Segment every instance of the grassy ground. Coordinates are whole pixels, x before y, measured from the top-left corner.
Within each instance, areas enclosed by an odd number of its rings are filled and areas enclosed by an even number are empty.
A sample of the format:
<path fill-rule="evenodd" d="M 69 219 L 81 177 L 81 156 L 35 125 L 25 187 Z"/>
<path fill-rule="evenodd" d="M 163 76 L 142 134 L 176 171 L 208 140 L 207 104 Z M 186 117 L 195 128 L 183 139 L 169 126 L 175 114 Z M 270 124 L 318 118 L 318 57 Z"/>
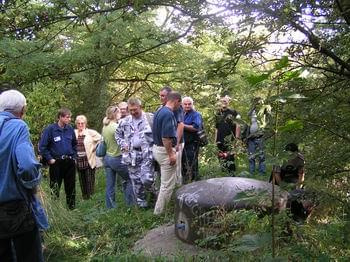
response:
<path fill-rule="evenodd" d="M 77 192 L 76 209 L 72 211 L 67 210 L 65 206 L 65 196 L 62 188 L 59 202 L 50 200 L 48 186 L 48 179 L 44 179 L 42 185 L 42 189 L 43 200 L 47 209 L 50 221 L 51 227 L 45 234 L 45 257 L 47 261 L 83 261 L 100 260 L 104 261 L 108 258 L 125 257 L 132 256 L 131 250 L 135 242 L 150 229 L 162 224 L 173 220 L 173 214 L 169 212 L 160 217 L 154 217 L 152 209 L 146 210 L 140 210 L 135 207 L 129 208 L 125 206 L 119 184 L 117 196 L 118 208 L 110 210 L 105 209 L 104 197 L 105 189 L 105 179 L 103 170 L 98 170 L 96 178 L 96 194 L 89 200 L 82 200 L 79 185 L 77 182 Z"/>
<path fill-rule="evenodd" d="M 105 180 L 104 169 L 99 169 L 96 175 L 96 192 L 90 200 L 82 200 L 78 180 L 76 186 L 77 197 L 76 202 L 76 209 L 72 211 L 67 210 L 65 204 L 65 195 L 62 187 L 60 199 L 55 201 L 50 198 L 48 183 L 48 178 L 44 178 L 42 182 L 42 193 L 43 201 L 48 212 L 51 228 L 44 234 L 45 244 L 45 257 L 47 261 L 144 261 L 148 259 L 139 254 L 134 254 L 132 250 L 134 243 L 144 235 L 149 230 L 165 223 L 173 223 L 174 219 L 173 207 L 171 203 L 167 210 L 163 216 L 157 217 L 153 215 L 153 209 L 141 210 L 135 207 L 130 208 L 124 205 L 123 197 L 121 193 L 121 188 L 118 184 L 117 197 L 118 208 L 110 210 L 105 209 Z M 213 177 L 226 175 L 221 172 L 216 158 L 210 160 L 202 159 L 202 162 L 211 164 L 201 165 L 200 172 L 203 179 Z M 243 158 L 238 160 L 239 168 L 238 173 L 242 176 L 250 176 L 246 171 L 246 164 Z M 164 258 L 152 258 L 152 261 L 164 261 Z M 268 177 L 258 176 L 255 178 L 266 180 Z M 183 260 L 180 256 L 176 261 Z"/>
<path fill-rule="evenodd" d="M 252 211 L 241 211 L 229 213 L 223 213 L 212 226 L 205 229 L 214 233 L 197 243 L 203 247 L 216 247 L 220 249 L 208 255 L 189 258 L 182 254 L 172 258 L 160 257 L 148 258 L 133 252 L 134 243 L 145 235 L 149 230 L 164 224 L 174 222 L 173 202 L 169 205 L 165 214 L 159 217 L 153 216 L 153 209 L 141 210 L 135 207 L 129 208 L 124 205 L 123 198 L 118 184 L 117 202 L 119 207 L 109 211 L 105 207 L 104 195 L 105 191 L 105 177 L 103 168 L 96 173 L 96 194 L 89 200 L 82 200 L 79 185 L 77 181 L 77 192 L 76 209 L 72 211 L 67 210 L 65 204 L 65 196 L 61 188 L 61 198 L 57 201 L 51 200 L 48 187 L 48 178 L 44 178 L 42 184 L 42 199 L 48 212 L 51 228 L 44 234 L 45 256 L 46 261 L 208 261 L 322 261 L 349 261 L 349 239 L 344 232 L 348 225 L 341 214 L 326 216 L 322 214 L 324 209 L 316 210 L 315 214 L 307 224 L 302 224 L 292 221 L 286 212 L 276 215 L 276 259 L 271 258 L 271 216 L 260 217 Z M 200 172 L 202 179 L 225 176 L 221 170 L 216 157 L 207 158 L 203 155 L 201 162 Z M 266 175 L 250 175 L 247 171 L 247 158 L 243 156 L 237 159 L 238 166 L 237 175 L 254 178 L 267 181 L 269 177 L 269 169 Z"/>

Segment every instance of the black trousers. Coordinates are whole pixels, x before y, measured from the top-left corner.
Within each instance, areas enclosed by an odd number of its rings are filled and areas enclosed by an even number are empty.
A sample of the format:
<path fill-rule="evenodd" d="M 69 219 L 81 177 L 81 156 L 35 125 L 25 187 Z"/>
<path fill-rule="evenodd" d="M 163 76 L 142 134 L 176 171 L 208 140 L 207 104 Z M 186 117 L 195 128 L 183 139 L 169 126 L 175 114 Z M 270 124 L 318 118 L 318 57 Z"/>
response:
<path fill-rule="evenodd" d="M 50 187 L 54 196 L 58 198 L 62 182 L 64 182 L 64 187 L 66 195 L 66 201 L 69 209 L 75 209 L 75 198 L 76 194 L 75 189 L 75 183 L 76 179 L 75 170 L 75 163 L 74 159 L 63 159 L 65 160 L 57 159 L 54 165 L 50 165 L 49 171 L 50 177 Z"/>
<path fill-rule="evenodd" d="M 184 149 L 182 155 L 182 174 L 183 184 L 186 184 L 199 179 L 198 157 L 199 153 L 199 145 L 196 141 L 192 143 L 185 143 Z"/>
<path fill-rule="evenodd" d="M 12 238 L 4 239 L 0 239 L 0 261 L 5 262 L 10 262 L 14 261 L 21 262 L 40 262 L 44 261 L 42 252 L 41 239 L 39 231 L 36 226 L 34 230 L 17 236 Z"/>
<path fill-rule="evenodd" d="M 223 158 L 220 158 L 219 156 L 219 160 L 221 164 L 221 166 L 223 171 L 228 173 L 228 175 L 233 176 L 236 169 L 235 160 L 235 159 L 234 155 L 230 153 L 230 148 L 222 143 L 217 143 L 217 148 L 218 146 L 219 151 L 228 153 L 227 154 L 227 157 Z"/>

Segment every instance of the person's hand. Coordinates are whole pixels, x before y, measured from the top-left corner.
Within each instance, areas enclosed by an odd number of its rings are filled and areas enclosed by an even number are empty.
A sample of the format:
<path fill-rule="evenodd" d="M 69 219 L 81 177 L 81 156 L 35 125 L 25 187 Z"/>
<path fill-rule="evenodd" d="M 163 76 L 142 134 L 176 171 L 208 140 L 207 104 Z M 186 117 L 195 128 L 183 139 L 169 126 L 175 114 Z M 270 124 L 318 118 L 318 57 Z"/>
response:
<path fill-rule="evenodd" d="M 176 152 L 178 152 L 180 148 L 180 144 L 178 144 L 175 146 Z"/>
<path fill-rule="evenodd" d="M 169 158 L 170 166 L 174 166 L 176 163 L 176 154 L 174 153 L 170 155 Z"/>
<path fill-rule="evenodd" d="M 123 153 L 124 152 L 128 152 L 129 150 L 129 146 L 128 145 L 124 145 L 122 148 Z"/>
<path fill-rule="evenodd" d="M 48 162 L 49 165 L 51 165 L 55 164 L 56 160 L 54 159 L 50 159 Z"/>
<path fill-rule="evenodd" d="M 39 192 L 39 188 L 40 187 L 36 186 L 32 189 L 32 194 L 37 194 Z"/>

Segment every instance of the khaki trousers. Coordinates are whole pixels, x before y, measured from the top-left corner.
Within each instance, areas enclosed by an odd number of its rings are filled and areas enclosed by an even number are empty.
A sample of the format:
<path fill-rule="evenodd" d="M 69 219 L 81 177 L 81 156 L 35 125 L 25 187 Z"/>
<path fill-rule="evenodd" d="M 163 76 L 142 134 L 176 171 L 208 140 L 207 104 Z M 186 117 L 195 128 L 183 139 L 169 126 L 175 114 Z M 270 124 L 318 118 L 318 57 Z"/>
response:
<path fill-rule="evenodd" d="M 154 210 L 154 214 L 157 215 L 163 213 L 166 205 L 170 200 L 176 183 L 176 171 L 177 163 L 172 166 L 169 163 L 169 158 L 167 153 L 165 147 L 162 147 L 154 145 L 153 148 L 153 155 L 155 160 L 159 163 L 161 172 L 160 190 L 158 196 L 156 204 Z M 173 148 L 174 153 L 176 148 Z"/>
<path fill-rule="evenodd" d="M 184 143 L 180 143 L 182 144 L 179 144 L 179 148 L 177 152 L 176 169 L 176 184 L 177 186 L 181 186 L 182 184 L 182 156 L 184 147 Z"/>

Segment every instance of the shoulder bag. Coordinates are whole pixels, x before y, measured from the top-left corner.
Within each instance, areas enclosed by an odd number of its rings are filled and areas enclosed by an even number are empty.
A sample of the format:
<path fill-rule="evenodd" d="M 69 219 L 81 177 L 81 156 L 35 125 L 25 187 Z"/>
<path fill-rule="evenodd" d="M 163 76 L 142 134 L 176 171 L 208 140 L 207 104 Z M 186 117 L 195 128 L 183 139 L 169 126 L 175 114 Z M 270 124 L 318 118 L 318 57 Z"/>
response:
<path fill-rule="evenodd" d="M 197 131 L 197 135 L 199 146 L 202 147 L 206 146 L 208 143 L 208 138 L 206 133 L 204 129 L 203 118 L 201 117 L 202 122 L 201 129 Z"/>
<path fill-rule="evenodd" d="M 96 156 L 99 157 L 104 157 L 106 154 L 107 150 L 107 146 L 104 140 L 103 141 L 103 137 L 102 140 L 97 144 L 96 149 Z"/>

